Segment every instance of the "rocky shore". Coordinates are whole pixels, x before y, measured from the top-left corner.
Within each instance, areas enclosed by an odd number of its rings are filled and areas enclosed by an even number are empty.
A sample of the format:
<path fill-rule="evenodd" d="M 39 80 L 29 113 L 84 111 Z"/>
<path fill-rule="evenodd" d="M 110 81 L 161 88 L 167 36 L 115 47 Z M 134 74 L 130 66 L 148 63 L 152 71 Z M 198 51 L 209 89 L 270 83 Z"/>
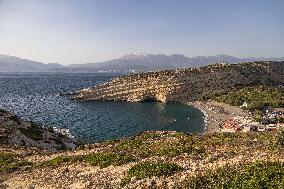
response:
<path fill-rule="evenodd" d="M 27 147 L 42 150 L 52 151 L 56 151 L 64 149 L 75 149 L 77 145 L 76 140 L 68 135 L 66 131 L 50 127 L 46 128 L 39 124 L 30 121 L 26 121 L 21 119 L 14 114 L 10 112 L 0 109 L 0 135 L 1 149 L 5 148 L 6 149 L 11 149 L 15 147 Z"/>

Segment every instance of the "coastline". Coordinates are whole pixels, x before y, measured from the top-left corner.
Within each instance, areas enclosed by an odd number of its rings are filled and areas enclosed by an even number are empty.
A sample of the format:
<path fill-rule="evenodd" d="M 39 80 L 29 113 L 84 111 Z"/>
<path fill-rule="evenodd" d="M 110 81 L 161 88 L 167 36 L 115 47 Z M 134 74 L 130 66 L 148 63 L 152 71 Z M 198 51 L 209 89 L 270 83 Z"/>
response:
<path fill-rule="evenodd" d="M 186 104 L 193 107 L 197 108 L 203 112 L 205 117 L 204 119 L 205 121 L 205 133 L 211 133 L 220 132 L 220 124 L 229 119 L 236 116 L 249 116 L 251 115 L 247 112 L 238 107 L 229 105 L 227 104 L 209 100 L 210 101 L 203 101 L 187 102 Z"/>
<path fill-rule="evenodd" d="M 117 140 L 109 141 L 93 144 L 77 144 L 75 149 L 68 148 L 66 149 L 62 148 L 52 151 L 47 151 L 47 149 L 34 148 L 30 143 L 24 146 L 7 145 L 0 145 L 0 156 L 5 157 L 11 157 L 9 162 L 1 166 L 3 175 L 0 180 L 0 188 L 84 188 L 153 188 L 153 186 L 160 188 L 178 188 L 185 183 L 198 180 L 201 173 L 207 174 L 212 173 L 208 170 L 218 170 L 226 166 L 231 170 L 235 170 L 236 165 L 240 166 L 248 164 L 252 165 L 256 162 L 262 161 L 268 164 L 282 161 L 279 170 L 282 170 L 283 158 L 283 151 L 268 151 L 271 147 L 271 139 L 275 133 L 268 131 L 268 137 L 264 137 L 253 132 L 243 135 L 237 132 L 233 135 L 224 135 L 218 132 L 213 125 L 218 123 L 216 120 L 232 116 L 243 115 L 240 108 L 212 101 L 207 102 L 200 102 L 186 103 L 189 105 L 200 109 L 208 120 L 207 129 L 203 136 L 198 135 L 188 135 L 181 132 L 171 131 L 147 131 L 131 137 L 127 137 Z M 5 119 L 1 120 L 7 122 L 6 126 L 10 128 L 12 123 L 16 127 L 25 127 L 22 120 L 18 120 L 6 114 L 7 112 L 2 111 Z M 156 170 L 161 172 L 165 170 L 164 167 L 171 167 L 172 165 L 180 169 L 174 170 L 167 168 L 170 172 L 163 175 L 154 175 Z M 45 141 L 50 138 L 50 134 L 42 137 L 41 141 Z M 147 173 L 146 178 L 140 178 L 135 175 Z M 217 132 L 212 139 L 208 130 Z M 130 170 L 137 170 L 138 174 L 131 175 Z M 153 169 L 145 166 L 152 165 L 159 168 Z M 60 135 L 51 137 L 57 141 Z M 15 122 L 21 122 L 20 126 Z M 13 130 L 14 134 L 19 132 Z M 28 127 L 31 129 L 35 127 Z M 18 162 L 25 162 L 21 164 Z M 143 166 L 142 170 L 139 168 Z M 16 166 L 11 168 L 12 165 Z"/>
<path fill-rule="evenodd" d="M 148 131 L 135 136 L 125 138 L 118 140 L 80 146 L 74 150 L 69 149 L 65 150 L 63 149 L 51 152 L 29 147 L 31 146 L 16 147 L 14 146 L 0 147 L 0 157 L 12 157 L 2 165 L 0 172 L 1 177 L 0 188 L 108 188 L 180 188 L 185 183 L 194 181 L 205 177 L 198 177 L 202 174 L 209 174 L 213 170 L 217 172 L 225 166 L 228 166 L 228 170 L 235 170 L 236 165 L 240 166 L 249 164 L 253 166 L 255 162 L 264 162 L 268 165 L 275 162 L 282 162 L 274 175 L 283 168 L 283 150 L 275 151 L 268 151 L 271 147 L 271 139 L 275 133 L 269 132 L 266 137 L 251 132 L 248 136 L 237 133 L 233 135 L 224 135 L 216 133 L 213 138 L 210 136 L 190 135 L 185 134 L 181 132 L 165 131 Z M 146 173 L 146 178 L 138 178 L 136 175 Z M 156 175 L 156 170 L 163 173 L 164 170 L 169 171 L 161 175 Z M 173 170 L 167 167 L 177 166 L 179 169 Z M 131 175 L 130 170 L 136 170 L 137 174 Z M 231 142 L 223 142 L 227 140 Z M 188 149 L 190 151 L 182 151 Z M 143 169 L 139 168 L 143 165 Z M 205 179 L 204 184 L 207 184 Z"/>

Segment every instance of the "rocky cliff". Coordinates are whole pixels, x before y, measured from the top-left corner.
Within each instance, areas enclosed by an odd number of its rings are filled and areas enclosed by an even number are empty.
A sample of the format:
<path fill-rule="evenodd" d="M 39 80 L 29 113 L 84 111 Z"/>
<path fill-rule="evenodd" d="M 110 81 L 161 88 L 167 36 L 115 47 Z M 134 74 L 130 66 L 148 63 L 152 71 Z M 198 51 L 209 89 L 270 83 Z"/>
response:
<path fill-rule="evenodd" d="M 181 102 L 198 100 L 203 98 L 208 94 L 223 90 L 229 90 L 241 86 L 247 86 L 262 85 L 275 86 L 284 84 L 284 62 L 249 62 L 251 63 L 231 64 L 216 64 L 199 68 L 184 69 L 164 71 L 136 74 L 115 78 L 108 82 L 90 88 L 75 92 L 71 95 L 72 99 L 79 100 L 99 100 L 122 101 L 140 102 L 143 101 L 156 101 L 167 102 L 174 101 Z"/>
<path fill-rule="evenodd" d="M 51 127 L 47 128 L 42 127 L 42 125 L 29 121 L 22 120 L 14 114 L 4 110 L 0 109 L 0 152 L 4 149 L 13 149 L 19 147 L 25 147 L 38 149 L 50 151 L 56 151 L 70 149 L 74 149 L 77 147 L 77 143 L 75 139 L 66 135 L 63 130 L 55 129 Z"/>

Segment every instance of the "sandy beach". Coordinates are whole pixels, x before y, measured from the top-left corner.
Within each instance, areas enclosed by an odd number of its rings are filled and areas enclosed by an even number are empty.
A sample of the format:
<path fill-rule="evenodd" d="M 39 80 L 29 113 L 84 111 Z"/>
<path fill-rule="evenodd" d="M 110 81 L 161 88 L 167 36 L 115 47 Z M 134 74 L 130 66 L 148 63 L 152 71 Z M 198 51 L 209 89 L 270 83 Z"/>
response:
<path fill-rule="evenodd" d="M 193 102 L 188 102 L 187 104 L 191 106 L 195 107 L 203 111 L 206 115 L 205 121 L 207 122 L 206 128 L 207 127 L 205 132 L 208 133 L 218 132 L 220 123 L 221 123 L 230 118 L 237 116 L 250 116 L 250 114 L 239 107 L 235 106 L 232 106 L 227 104 L 214 101 L 197 101 Z"/>

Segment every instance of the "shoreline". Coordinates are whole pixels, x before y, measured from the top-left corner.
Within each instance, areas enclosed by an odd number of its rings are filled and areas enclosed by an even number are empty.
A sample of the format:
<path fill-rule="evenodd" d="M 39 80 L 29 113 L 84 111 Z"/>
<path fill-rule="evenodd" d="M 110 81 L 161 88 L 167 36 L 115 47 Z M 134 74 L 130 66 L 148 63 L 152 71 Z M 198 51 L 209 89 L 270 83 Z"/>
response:
<path fill-rule="evenodd" d="M 247 112 L 236 106 L 232 106 L 227 104 L 209 100 L 210 101 L 203 101 L 187 102 L 186 104 L 190 106 L 194 107 L 202 111 L 205 117 L 204 119 L 205 123 L 205 129 L 204 133 L 211 133 L 220 132 L 220 124 L 229 119 L 236 116 L 249 116 L 251 115 Z"/>
<path fill-rule="evenodd" d="M 203 119 L 205 123 L 204 128 L 202 134 L 207 134 L 219 132 L 221 131 L 220 126 L 220 124 L 229 119 L 235 116 L 249 116 L 251 115 L 238 107 L 229 105 L 224 103 L 222 103 L 215 101 L 210 100 L 206 101 L 202 101 L 186 102 L 181 103 L 192 107 L 193 107 L 199 110 L 203 113 Z M 74 139 L 74 136 L 70 133 L 69 129 L 67 130 L 61 128 L 53 127 L 54 130 Z M 6 112 L 10 112 L 9 110 Z M 123 138 L 125 137 L 120 137 Z"/>

